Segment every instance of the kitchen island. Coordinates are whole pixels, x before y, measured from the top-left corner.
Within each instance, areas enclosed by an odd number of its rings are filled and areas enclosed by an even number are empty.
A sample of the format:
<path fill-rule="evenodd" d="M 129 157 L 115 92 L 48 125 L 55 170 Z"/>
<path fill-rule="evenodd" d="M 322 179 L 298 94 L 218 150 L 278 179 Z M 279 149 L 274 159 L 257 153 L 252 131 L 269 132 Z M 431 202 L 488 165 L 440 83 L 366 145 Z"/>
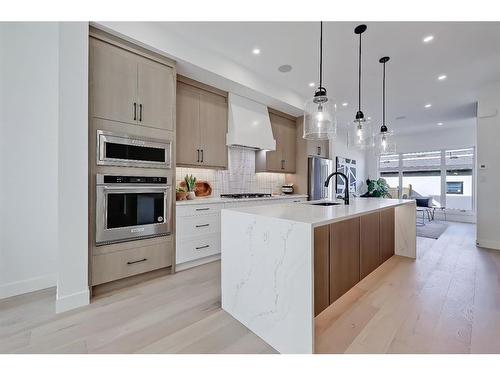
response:
<path fill-rule="evenodd" d="M 411 200 L 368 198 L 353 198 L 349 205 L 319 206 L 308 202 L 221 210 L 221 260 L 222 308 L 281 353 L 314 353 L 315 317 L 368 274 L 393 255 L 416 258 L 415 202 Z"/>

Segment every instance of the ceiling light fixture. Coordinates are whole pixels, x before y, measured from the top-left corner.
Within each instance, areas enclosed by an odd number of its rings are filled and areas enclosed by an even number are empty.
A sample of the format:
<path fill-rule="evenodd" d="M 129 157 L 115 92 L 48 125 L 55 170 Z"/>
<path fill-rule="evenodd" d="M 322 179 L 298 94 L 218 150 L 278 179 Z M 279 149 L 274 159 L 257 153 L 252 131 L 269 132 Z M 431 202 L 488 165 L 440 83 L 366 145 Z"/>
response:
<path fill-rule="evenodd" d="M 261 54 L 259 53 L 261 52 L 259 48 L 254 48 L 252 51 L 253 54 L 257 55 Z"/>
<path fill-rule="evenodd" d="M 383 80 L 382 111 L 383 117 L 381 126 L 376 145 L 380 154 L 387 154 L 396 152 L 396 146 L 392 139 L 393 133 L 388 130 L 385 119 L 386 119 L 385 113 L 386 107 L 385 92 L 386 94 L 386 64 L 390 59 L 390 57 L 386 56 L 379 59 L 379 63 L 383 63 Z"/>
<path fill-rule="evenodd" d="M 343 102 L 342 105 L 344 107 L 348 106 L 348 103 L 347 102 Z"/>
<path fill-rule="evenodd" d="M 356 113 L 353 128 L 348 133 L 349 145 L 354 145 L 355 147 L 363 149 L 373 145 L 373 135 L 369 121 L 367 121 L 361 108 L 361 88 L 362 66 L 362 34 L 367 30 L 367 26 L 363 24 L 358 26 L 354 29 L 354 33 L 359 36 L 358 65 L 358 109 Z"/>
<path fill-rule="evenodd" d="M 447 76 L 443 74 L 443 75 L 438 76 L 438 80 L 440 80 L 441 81 L 446 79 L 447 77 Z"/>
<path fill-rule="evenodd" d="M 428 43 L 434 40 L 434 36 L 433 35 L 429 35 L 425 37 L 424 36 L 423 41 L 424 43 Z"/>
<path fill-rule="evenodd" d="M 442 122 L 438 122 L 437 124 L 438 126 L 442 126 L 444 124 Z"/>
<path fill-rule="evenodd" d="M 304 121 L 303 138 L 311 140 L 323 140 L 332 139 L 336 133 L 336 120 L 335 116 L 336 106 L 334 100 L 330 100 L 327 96 L 327 90 L 322 85 L 322 63 L 323 53 L 322 49 L 323 43 L 323 23 L 321 20 L 320 25 L 320 40 L 319 63 L 319 86 L 316 90 L 313 97 L 305 103 L 304 116 Z"/>
<path fill-rule="evenodd" d="M 314 87 L 315 83 L 314 82 L 310 82 L 312 83 L 309 83 L 309 87 Z"/>
<path fill-rule="evenodd" d="M 424 107 L 424 108 L 428 108 L 432 107 L 432 104 L 428 103 L 429 104 L 425 104 Z"/>

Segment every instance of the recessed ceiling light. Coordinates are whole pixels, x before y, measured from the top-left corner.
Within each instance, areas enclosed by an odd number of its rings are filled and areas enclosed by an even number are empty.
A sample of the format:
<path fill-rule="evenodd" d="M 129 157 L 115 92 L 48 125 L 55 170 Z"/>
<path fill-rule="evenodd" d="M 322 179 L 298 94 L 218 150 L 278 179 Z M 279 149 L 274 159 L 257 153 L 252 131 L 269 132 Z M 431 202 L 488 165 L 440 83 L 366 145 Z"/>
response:
<path fill-rule="evenodd" d="M 369 116 L 368 115 L 367 120 L 371 120 L 371 117 Z"/>
<path fill-rule="evenodd" d="M 349 104 L 347 102 L 343 102 L 342 105 L 344 107 L 345 107 Z"/>
<path fill-rule="evenodd" d="M 309 87 L 314 87 L 315 83 L 314 82 L 310 82 L 309 85 Z"/>
<path fill-rule="evenodd" d="M 444 124 L 442 122 L 438 122 L 437 124 L 438 126 L 442 126 Z"/>
<path fill-rule="evenodd" d="M 285 64 L 280 66 L 279 65 L 278 69 L 280 72 L 285 73 L 290 72 L 292 70 L 292 66 L 287 64 Z"/>
<path fill-rule="evenodd" d="M 253 54 L 257 55 L 261 54 L 259 53 L 261 52 L 259 48 L 254 48 L 252 51 Z"/>
<path fill-rule="evenodd" d="M 425 108 L 429 108 L 432 107 L 432 104 L 429 103 L 424 105 Z"/>
<path fill-rule="evenodd" d="M 444 75 L 440 75 L 437 77 L 439 78 L 437 79 L 441 81 L 446 79 L 447 77 L 447 76 L 443 74 Z"/>
<path fill-rule="evenodd" d="M 429 35 L 425 37 L 424 36 L 423 41 L 424 43 L 428 43 L 432 41 L 433 41 L 434 37 L 433 35 Z"/>

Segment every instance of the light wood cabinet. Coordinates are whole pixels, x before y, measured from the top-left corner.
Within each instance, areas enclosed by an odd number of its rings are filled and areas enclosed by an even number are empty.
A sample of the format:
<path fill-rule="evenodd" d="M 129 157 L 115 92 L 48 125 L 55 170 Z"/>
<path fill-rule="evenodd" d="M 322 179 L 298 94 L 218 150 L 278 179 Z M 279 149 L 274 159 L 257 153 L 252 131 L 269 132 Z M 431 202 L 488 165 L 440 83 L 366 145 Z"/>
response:
<path fill-rule="evenodd" d="M 395 254 L 395 208 L 390 208 L 380 211 L 380 263 L 383 263 Z"/>
<path fill-rule="evenodd" d="M 336 300 L 360 281 L 360 218 L 354 218 L 329 225 L 330 227 L 330 304 Z"/>
<path fill-rule="evenodd" d="M 177 84 L 177 165 L 212 167 L 219 168 L 227 168 L 227 149 L 226 142 L 228 105 L 226 97 L 180 81 Z"/>
<path fill-rule="evenodd" d="M 375 212 L 373 213 L 364 215 L 360 217 L 360 277 L 364 278 L 381 264 L 380 259 L 380 212 Z"/>
<path fill-rule="evenodd" d="M 175 73 L 173 67 L 162 64 L 96 38 L 90 37 L 90 90 L 91 94 L 90 103 L 90 113 L 92 117 L 173 131 L 174 123 Z"/>
<path fill-rule="evenodd" d="M 295 173 L 296 169 L 296 120 L 288 115 L 282 114 L 271 110 L 269 114 L 273 135 L 276 141 L 276 151 L 268 151 L 264 154 L 260 153 L 256 153 L 256 172 L 272 172 Z"/>
<path fill-rule="evenodd" d="M 90 107 L 92 116 L 104 119 L 128 123 L 137 123 L 137 64 L 136 55 L 129 52 L 118 47 L 94 38 L 90 38 L 89 46 L 90 66 L 90 73 L 89 80 L 90 84 L 91 100 Z"/>
<path fill-rule="evenodd" d="M 169 67 L 145 58 L 138 58 L 138 120 L 140 125 L 148 126 L 168 130 L 173 130 L 175 105 L 175 79 L 173 69 Z"/>

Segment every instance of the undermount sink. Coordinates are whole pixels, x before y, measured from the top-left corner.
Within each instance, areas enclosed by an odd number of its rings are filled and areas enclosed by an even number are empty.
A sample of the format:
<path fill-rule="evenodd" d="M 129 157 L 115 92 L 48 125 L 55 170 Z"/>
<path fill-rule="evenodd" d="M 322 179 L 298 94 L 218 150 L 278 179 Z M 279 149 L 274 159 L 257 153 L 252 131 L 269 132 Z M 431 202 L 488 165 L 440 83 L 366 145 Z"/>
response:
<path fill-rule="evenodd" d="M 317 203 L 313 203 L 310 205 L 326 206 L 342 205 L 341 204 L 343 203 L 331 202 L 321 202 Z"/>

